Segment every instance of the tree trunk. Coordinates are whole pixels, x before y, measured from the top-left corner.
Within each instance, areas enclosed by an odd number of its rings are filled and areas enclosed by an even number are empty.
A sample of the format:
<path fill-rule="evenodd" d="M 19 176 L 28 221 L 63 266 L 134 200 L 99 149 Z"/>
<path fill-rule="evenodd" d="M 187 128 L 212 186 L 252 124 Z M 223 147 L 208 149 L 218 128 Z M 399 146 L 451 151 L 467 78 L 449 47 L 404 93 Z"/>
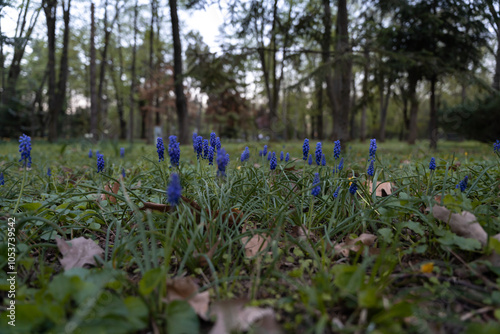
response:
<path fill-rule="evenodd" d="M 90 47 L 90 100 L 91 104 L 90 108 L 91 112 L 90 123 L 90 131 L 93 139 L 95 142 L 98 138 L 97 125 L 98 118 L 97 99 L 97 94 L 95 85 L 96 75 L 96 60 L 95 37 L 95 8 L 94 3 L 91 3 L 91 24 Z"/>
<path fill-rule="evenodd" d="M 379 85 L 380 97 L 379 95 L 380 101 L 380 119 L 379 138 L 381 142 L 384 142 L 386 137 L 386 133 L 387 113 L 389 101 L 391 93 L 391 89 L 392 81 L 390 77 L 387 78 L 387 82 L 386 84 L 385 79 L 382 75 Z"/>
<path fill-rule="evenodd" d="M 174 53 L 174 89 L 176 97 L 176 108 L 179 126 L 179 139 L 180 143 L 185 144 L 189 143 L 187 124 L 187 102 L 184 94 L 183 87 L 182 53 L 182 49 L 180 37 L 178 16 L 177 13 L 177 0 L 169 0 L 171 18 Z"/>
<path fill-rule="evenodd" d="M 134 97 L 136 88 L 136 83 L 135 79 L 136 73 L 136 63 L 137 41 L 137 27 L 138 5 L 138 0 L 136 2 L 134 8 L 134 21 L 133 26 L 134 32 L 132 54 L 131 77 L 131 83 L 129 101 L 129 119 L 128 138 L 129 142 L 133 144 L 134 124 L 135 101 Z"/>
<path fill-rule="evenodd" d="M 335 113 L 336 107 L 336 101 L 334 93 L 334 89 L 333 78 L 331 72 L 331 61 L 330 52 L 332 29 L 330 0 L 323 0 L 323 17 L 322 17 L 324 28 L 321 44 L 322 52 L 322 65 L 324 68 L 324 76 L 326 84 L 326 91 L 328 99 L 330 103 L 330 107 L 332 115 Z"/>
<path fill-rule="evenodd" d="M 97 105 L 97 109 L 98 117 L 101 119 L 101 123 L 107 119 L 107 108 L 103 107 L 104 101 L 103 95 L 105 80 L 105 76 L 107 61 L 107 53 L 111 31 L 112 27 L 108 27 L 108 13 L 107 9 L 108 5 L 108 1 L 106 0 L 104 6 L 104 18 L 103 22 L 104 26 L 104 43 L 103 48 L 101 54 L 101 59 L 99 77 L 98 91 L 97 96 L 98 96 Z"/>
<path fill-rule="evenodd" d="M 122 48 L 120 43 L 118 43 L 118 48 L 119 65 L 118 78 L 113 70 L 112 77 L 113 83 L 115 91 L 115 95 L 117 106 L 117 111 L 119 119 L 120 129 L 120 133 L 119 138 L 123 141 L 126 137 L 126 124 L 124 116 L 124 98 L 122 92 L 123 89 L 122 84 L 122 79 L 124 72 L 124 64 Z M 119 1 L 117 1 L 115 5 L 115 20 L 117 24 L 117 40 L 120 41 L 121 39 L 121 25 L 119 19 Z"/>
<path fill-rule="evenodd" d="M 49 142 L 53 142 L 57 139 L 58 135 L 57 131 L 58 111 L 56 104 L 56 80 L 55 57 L 55 34 L 56 20 L 57 0 L 46 0 L 43 5 L 44 11 L 46 16 L 48 48 L 48 91 L 49 101 L 48 105 L 49 109 L 49 127 L 48 138 Z"/>
<path fill-rule="evenodd" d="M 413 73 L 409 73 L 409 77 L 408 78 L 409 82 L 408 93 L 410 105 L 409 128 L 408 143 L 412 145 L 415 144 L 418 133 L 418 125 L 417 120 L 419 104 L 417 97 L 416 89 L 418 81 L 417 75 Z"/>
<path fill-rule="evenodd" d="M 495 72 L 493 80 L 492 88 L 496 91 L 500 91 L 500 24 L 499 22 L 499 26 L 497 29 L 497 48 L 495 58 Z"/>
<path fill-rule="evenodd" d="M 430 149 L 435 150 L 437 149 L 438 133 L 438 121 L 436 105 L 435 92 L 437 77 L 433 76 L 431 80 L 430 113 L 429 131 L 430 135 Z"/>
<path fill-rule="evenodd" d="M 63 11 L 64 28 L 63 39 L 63 47 L 60 59 L 59 79 L 58 79 L 56 96 L 55 103 L 57 118 L 57 123 L 58 133 L 61 128 L 61 122 L 65 114 L 66 98 L 66 90 L 68 74 L 68 61 L 69 39 L 70 29 L 69 25 L 70 19 L 70 14 L 71 0 L 68 0 L 67 8 L 64 0 L 63 0 L 61 4 Z"/>
<path fill-rule="evenodd" d="M 369 97 L 369 86 L 368 88 L 369 80 L 368 82 L 369 75 L 370 61 L 369 54 L 369 50 L 367 46 L 365 46 L 364 51 L 364 74 L 362 86 L 363 97 L 362 100 L 362 106 L 360 130 L 360 138 L 361 142 L 365 141 L 367 134 L 366 124 L 367 108 Z"/>
<path fill-rule="evenodd" d="M 350 103 L 350 109 L 351 113 L 350 116 L 349 133 L 349 137 L 351 138 L 355 138 L 355 119 L 357 111 L 356 106 L 356 90 L 355 75 L 353 75 L 351 82 L 351 87 L 352 91 Z"/>
<path fill-rule="evenodd" d="M 320 140 L 324 139 L 323 138 L 323 104 L 324 106 L 323 99 L 323 85 L 322 87 L 323 81 L 321 80 L 316 80 L 317 92 L 316 91 L 317 97 L 317 110 L 316 120 L 317 138 Z"/>
<path fill-rule="evenodd" d="M 336 56 L 334 78 L 333 77 L 334 97 L 333 128 L 333 138 L 345 141 L 349 141 L 349 130 L 350 90 L 352 63 L 350 56 L 350 50 L 348 28 L 348 16 L 346 0 L 338 0 L 338 7 L 336 28 L 337 32 L 337 39 L 335 47 L 335 52 Z"/>

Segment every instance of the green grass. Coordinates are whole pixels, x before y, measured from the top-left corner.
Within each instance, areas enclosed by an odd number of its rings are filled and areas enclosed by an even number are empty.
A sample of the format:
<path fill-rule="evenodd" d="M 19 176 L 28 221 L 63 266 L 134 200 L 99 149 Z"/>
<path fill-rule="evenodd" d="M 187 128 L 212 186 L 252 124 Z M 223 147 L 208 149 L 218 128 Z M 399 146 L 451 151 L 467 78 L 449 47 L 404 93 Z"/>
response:
<path fill-rule="evenodd" d="M 17 142 L 0 142 L 0 172 L 4 173 L 5 185 L 0 187 L 0 202 L 2 222 L 14 216 L 17 224 L 16 239 L 16 327 L 9 326 L 4 312 L 0 320 L 0 332 L 35 333 L 92 332 L 145 333 L 157 329 L 163 333 L 176 333 L 176 324 L 208 332 L 212 324 L 196 317 L 188 304 L 166 303 L 166 279 L 189 275 L 197 280 L 201 291 L 209 291 L 211 302 L 245 297 L 251 305 L 273 308 L 283 331 L 292 333 L 373 332 L 377 333 L 474 331 L 474 326 L 496 330 L 500 316 L 500 267 L 481 265 L 481 257 L 499 245 L 492 241 L 484 248 L 476 241 L 458 236 L 424 209 L 438 203 L 456 212 L 473 212 L 490 237 L 500 232 L 499 205 L 500 163 L 491 146 L 474 142 L 440 142 L 438 152 L 430 152 L 426 141 L 413 146 L 393 141 L 379 143 L 373 181 L 392 182 L 393 194 L 379 198 L 365 184 L 369 142 L 343 145 L 344 170 L 334 174 L 333 143 L 325 141 L 323 147 L 327 160 L 327 167 L 308 166 L 302 160 L 302 142 L 268 143 L 268 150 L 289 152 L 294 162 L 279 162 L 277 171 L 271 172 L 266 158 L 258 157 L 264 143 L 223 143 L 231 158 L 225 178 L 216 177 L 216 166 L 208 166 L 206 159 L 198 162 L 191 145 L 181 146 L 181 163 L 179 169 L 169 167 L 168 161 L 158 162 L 155 145 L 107 142 L 94 145 L 76 141 L 64 145 L 33 141 L 32 170 L 25 171 L 20 167 Z M 70 240 L 82 236 L 93 239 L 105 252 L 95 267 L 64 270 L 58 259 L 62 257 L 55 243 L 56 237 Z M 166 189 L 171 172 L 179 172 L 186 201 L 166 213 L 141 209 L 144 202 L 166 204 Z M 335 250 L 335 245 L 363 233 L 377 235 L 376 243 L 344 257 Z M 1 295 L 5 300 L 1 312 L 7 308 L 7 224 L 1 223 L 0 230 Z M 256 234 L 270 239 L 256 257 L 246 256 L 244 241 Z M 311 196 L 313 175 L 317 172 L 321 175 L 321 194 L 317 197 Z M 105 186 L 118 181 L 123 167 L 126 173 L 117 195 L 105 190 Z M 105 155 L 105 173 L 96 173 L 95 149 Z M 241 164 L 238 159 L 245 146 L 250 146 L 251 160 Z M 470 176 L 468 188 L 462 193 L 454 187 L 466 175 Z M 436 157 L 437 169 L 432 175 L 427 167 L 431 156 Z M 359 187 L 355 197 L 348 192 L 350 183 L 355 181 Z M 101 199 L 102 194 L 115 195 L 117 204 Z M 433 263 L 432 273 L 423 273 L 421 265 Z M 125 147 L 125 158 L 118 157 L 120 146 Z M 302 227 L 308 231 L 304 237 L 296 234 Z M 316 141 L 311 141 L 311 152 L 314 156 Z M 88 158 L 88 149 L 93 149 L 94 158 Z M 333 192 L 339 187 L 339 197 L 333 198 Z M 52 177 L 45 175 L 50 166 Z M 13 212 L 19 199 L 19 210 Z"/>

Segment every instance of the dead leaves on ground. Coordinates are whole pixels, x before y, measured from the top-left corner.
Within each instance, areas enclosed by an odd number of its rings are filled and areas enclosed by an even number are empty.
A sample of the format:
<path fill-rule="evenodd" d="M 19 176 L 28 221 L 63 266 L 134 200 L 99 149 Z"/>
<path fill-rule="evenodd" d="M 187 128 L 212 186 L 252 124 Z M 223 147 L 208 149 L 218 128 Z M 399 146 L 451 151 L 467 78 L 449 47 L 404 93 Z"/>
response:
<path fill-rule="evenodd" d="M 112 187 L 112 189 L 109 185 L 105 185 L 104 190 L 110 193 L 117 194 L 120 187 L 120 184 L 117 182 L 115 182 Z M 116 198 L 114 196 L 103 193 L 105 194 L 101 194 L 101 200 L 108 200 L 112 203 L 116 204 L 117 202 Z"/>
<path fill-rule="evenodd" d="M 70 240 L 69 243 L 59 238 L 56 239 L 57 245 L 63 257 L 60 262 L 64 269 L 68 270 L 72 268 L 83 268 L 86 264 L 93 265 L 97 265 L 93 256 L 102 256 L 104 250 L 96 244 L 93 240 L 82 237 Z"/>
<path fill-rule="evenodd" d="M 392 184 L 389 182 L 381 182 L 377 181 L 376 186 L 375 192 L 376 196 L 381 197 L 386 197 L 392 194 Z M 373 186 L 373 182 L 369 180 L 366 183 L 368 191 L 372 193 Z"/>
<path fill-rule="evenodd" d="M 350 252 L 356 253 L 360 251 L 365 247 L 369 247 L 370 254 L 374 254 L 378 252 L 378 249 L 370 247 L 374 245 L 377 238 L 378 237 L 374 235 L 369 233 L 363 233 L 358 237 L 353 238 L 350 236 L 347 237 L 344 242 L 339 243 L 334 246 L 335 251 L 337 254 L 341 254 L 345 257 L 349 256 Z"/>
<path fill-rule="evenodd" d="M 235 331 L 248 331 L 252 328 L 257 333 L 281 333 L 281 330 L 276 320 L 275 313 L 272 309 L 246 306 L 248 301 L 244 299 L 238 299 L 222 301 L 215 301 L 210 307 L 210 298 L 209 291 L 199 292 L 199 287 L 192 277 L 179 277 L 172 279 L 168 279 L 166 283 L 167 291 L 164 302 L 169 303 L 176 300 L 186 301 L 192 308 L 199 317 L 206 321 L 215 320 L 214 324 L 209 333 L 212 334 L 229 334 Z"/>

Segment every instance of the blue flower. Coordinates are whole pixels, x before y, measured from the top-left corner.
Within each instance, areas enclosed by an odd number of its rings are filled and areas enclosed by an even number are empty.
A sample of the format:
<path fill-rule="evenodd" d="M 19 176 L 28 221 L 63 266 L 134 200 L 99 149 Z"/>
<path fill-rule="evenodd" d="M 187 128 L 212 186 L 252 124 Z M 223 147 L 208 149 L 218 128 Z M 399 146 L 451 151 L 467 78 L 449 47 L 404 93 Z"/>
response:
<path fill-rule="evenodd" d="M 214 148 L 215 150 L 216 146 L 216 137 L 217 137 L 215 132 L 212 132 L 210 135 L 210 146 Z"/>
<path fill-rule="evenodd" d="M 196 147 L 197 133 L 195 132 L 193 132 L 192 137 L 193 147 L 194 153 L 198 152 L 196 151 Z"/>
<path fill-rule="evenodd" d="M 337 168 L 337 169 L 339 172 L 343 169 L 344 163 L 344 158 L 342 157 Z"/>
<path fill-rule="evenodd" d="M 123 178 L 127 177 L 126 176 L 124 167 L 123 169 L 122 167 L 122 174 L 121 172 L 122 178 Z"/>
<path fill-rule="evenodd" d="M 286 153 L 285 162 L 288 162 L 290 160 L 290 156 L 288 152 Z"/>
<path fill-rule="evenodd" d="M 335 191 L 333 194 L 333 198 L 337 198 L 339 193 L 339 191 L 341 187 L 339 186 Z"/>
<path fill-rule="evenodd" d="M 367 174 L 372 177 L 373 177 L 374 173 L 374 160 L 371 160 L 370 164 L 367 170 Z"/>
<path fill-rule="evenodd" d="M 247 147 L 244 148 L 246 149 L 242 152 L 240 160 L 242 161 L 240 162 L 243 162 L 249 159 L 250 155 L 249 148 Z"/>
<path fill-rule="evenodd" d="M 457 190 L 459 187 L 462 193 L 463 192 L 464 192 L 467 187 L 468 180 L 468 176 L 465 176 L 463 180 L 459 182 L 460 183 L 456 185 Z"/>
<path fill-rule="evenodd" d="M 121 147 L 123 148 L 120 148 L 120 157 L 123 158 L 125 154 L 125 148 Z"/>
<path fill-rule="evenodd" d="M 374 160 L 375 158 L 376 153 L 377 149 L 376 139 L 372 139 L 370 140 L 369 155 L 369 159 Z"/>
<path fill-rule="evenodd" d="M 208 159 L 209 142 L 206 138 L 204 141 L 203 139 L 203 157 L 204 159 Z"/>
<path fill-rule="evenodd" d="M 224 148 L 221 148 L 217 153 L 217 157 L 216 159 L 218 167 L 217 175 L 220 176 L 225 176 L 226 167 L 229 161 L 228 157 L 226 156 L 226 152 Z"/>
<path fill-rule="evenodd" d="M 47 170 L 47 176 L 51 177 L 50 176 L 52 175 L 51 172 L 50 166 Z"/>
<path fill-rule="evenodd" d="M 326 158 L 324 154 L 322 154 L 321 164 L 322 166 L 326 166 Z"/>
<path fill-rule="evenodd" d="M 309 145 L 309 141 L 306 137 L 304 140 L 303 147 L 303 159 L 305 162 L 308 158 L 309 150 L 310 150 Z"/>
<path fill-rule="evenodd" d="M 315 175 L 314 177 L 311 194 L 316 197 L 317 196 L 320 194 L 321 189 L 320 182 L 319 173 L 315 173 L 314 175 Z"/>
<path fill-rule="evenodd" d="M 267 155 L 267 159 L 269 162 L 272 156 L 272 153 L 269 151 Z"/>
<path fill-rule="evenodd" d="M 338 140 L 334 142 L 334 148 L 333 152 L 334 154 L 334 158 L 337 159 L 340 157 L 341 149 L 341 145 L 340 140 Z"/>
<path fill-rule="evenodd" d="M 316 147 L 315 156 L 315 160 L 317 165 L 319 166 L 321 164 L 322 152 L 322 143 L 320 142 L 318 142 Z"/>
<path fill-rule="evenodd" d="M 216 143 L 215 147 L 216 151 L 220 150 L 221 148 L 221 142 L 219 137 L 216 138 Z"/>
<path fill-rule="evenodd" d="M 173 135 L 169 137 L 168 153 L 170 158 L 170 162 L 172 166 L 179 166 L 180 156 L 180 144 L 181 143 L 177 142 L 177 136 Z"/>
<path fill-rule="evenodd" d="M 27 167 L 30 168 L 32 160 L 31 159 L 31 138 L 24 134 L 23 135 L 19 137 L 19 152 L 21 152 L 21 159 L 18 161 L 23 161 L 23 167 Z"/>
<path fill-rule="evenodd" d="M 310 153 L 308 161 L 309 166 L 310 165 L 312 165 L 313 159 L 312 160 L 312 156 Z"/>
<path fill-rule="evenodd" d="M 500 153 L 500 140 L 497 140 L 493 145 L 494 152 L 496 153 Z"/>
<path fill-rule="evenodd" d="M 208 155 L 209 165 L 213 165 L 214 154 L 215 150 L 214 152 L 214 147 L 210 146 L 209 149 Z"/>
<path fill-rule="evenodd" d="M 157 140 L 157 146 L 156 144 L 158 156 L 159 160 L 159 162 L 164 161 L 164 152 L 165 148 L 164 146 L 163 139 L 160 137 L 158 137 Z"/>
<path fill-rule="evenodd" d="M 429 169 L 431 170 L 435 170 L 436 168 L 436 164 L 434 156 L 433 158 L 432 156 L 429 164 Z"/>
<path fill-rule="evenodd" d="M 202 136 L 197 136 L 195 144 L 195 151 L 197 154 L 197 159 L 199 160 L 202 155 L 203 149 L 203 140 Z"/>
<path fill-rule="evenodd" d="M 181 198 L 182 189 L 179 176 L 175 173 L 173 173 L 170 178 L 170 182 L 167 188 L 167 199 L 169 203 L 173 206 L 176 206 L 179 202 L 180 196 Z"/>
<path fill-rule="evenodd" d="M 104 158 L 102 154 L 97 154 L 96 152 L 97 160 L 97 171 L 98 173 L 104 171 L 105 163 Z"/>
<path fill-rule="evenodd" d="M 4 178 L 4 174 L 2 173 L 4 172 L 0 173 L 0 184 L 2 187 L 5 183 Z"/>
<path fill-rule="evenodd" d="M 350 186 L 349 191 L 352 194 L 350 195 L 355 195 L 357 190 L 357 186 L 356 181 L 353 181 Z"/>
<path fill-rule="evenodd" d="M 284 159 L 284 153 L 285 152 L 281 151 L 280 156 L 280 161 L 281 163 Z"/>
<path fill-rule="evenodd" d="M 90 148 L 88 155 L 89 158 L 92 158 L 93 157 L 92 152 L 92 151 Z"/>
<path fill-rule="evenodd" d="M 275 170 L 277 166 L 277 160 L 275 152 L 272 152 L 272 155 L 270 159 L 270 170 Z"/>
<path fill-rule="evenodd" d="M 262 150 L 263 156 L 267 156 L 268 154 L 268 149 L 267 145 L 264 145 L 263 152 Z"/>
<path fill-rule="evenodd" d="M 260 157 L 264 156 L 263 151 L 264 150 L 260 150 L 259 153 L 259 157 Z"/>

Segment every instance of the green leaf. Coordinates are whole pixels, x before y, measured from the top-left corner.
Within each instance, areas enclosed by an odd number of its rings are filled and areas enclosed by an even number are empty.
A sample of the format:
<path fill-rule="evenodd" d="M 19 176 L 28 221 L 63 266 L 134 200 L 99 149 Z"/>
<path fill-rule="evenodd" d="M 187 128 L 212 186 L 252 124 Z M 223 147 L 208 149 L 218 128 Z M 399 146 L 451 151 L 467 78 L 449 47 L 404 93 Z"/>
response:
<path fill-rule="evenodd" d="M 161 281 L 164 281 L 165 278 L 162 272 L 161 268 L 154 268 L 145 273 L 140 282 L 139 283 L 139 292 L 143 295 L 148 295 L 158 286 Z"/>
<path fill-rule="evenodd" d="M 392 229 L 388 228 L 382 228 L 377 230 L 378 234 L 380 234 L 384 240 L 385 241 L 388 243 L 389 243 L 392 241 L 393 235 Z"/>
<path fill-rule="evenodd" d="M 34 202 L 36 203 L 25 203 L 19 207 L 25 209 L 25 211 L 37 211 L 41 206 L 42 208 L 42 203 Z"/>
<path fill-rule="evenodd" d="M 405 227 L 413 231 L 421 236 L 424 236 L 425 232 L 420 224 L 416 222 L 410 221 L 408 221 L 401 224 L 401 227 Z"/>
<path fill-rule="evenodd" d="M 376 307 L 378 303 L 378 297 L 377 299 L 376 289 L 372 287 L 369 287 L 362 290 L 358 293 L 358 300 L 359 306 L 369 308 Z"/>
<path fill-rule="evenodd" d="M 172 334 L 184 334 L 199 333 L 199 322 L 198 317 L 195 312 L 192 308 L 186 301 L 181 301 L 177 300 L 169 303 L 166 308 L 167 329 L 167 333 Z"/>
<path fill-rule="evenodd" d="M 358 291 L 361 286 L 363 281 L 363 276 L 364 270 L 363 266 L 353 265 L 340 264 L 333 267 L 332 269 L 335 276 L 334 280 L 334 284 L 338 286 L 342 291 L 349 293 L 354 293 Z"/>

